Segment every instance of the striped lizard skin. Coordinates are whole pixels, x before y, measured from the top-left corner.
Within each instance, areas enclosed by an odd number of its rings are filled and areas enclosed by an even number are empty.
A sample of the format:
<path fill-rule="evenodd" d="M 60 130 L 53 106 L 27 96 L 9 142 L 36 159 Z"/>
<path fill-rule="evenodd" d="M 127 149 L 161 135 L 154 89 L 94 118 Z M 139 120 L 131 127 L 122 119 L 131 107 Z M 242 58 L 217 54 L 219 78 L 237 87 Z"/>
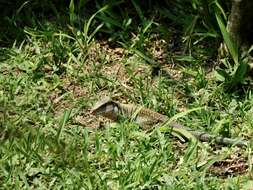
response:
<path fill-rule="evenodd" d="M 108 118 L 114 121 L 117 121 L 121 117 L 129 119 L 136 123 L 141 127 L 145 129 L 149 129 L 158 124 L 163 124 L 170 119 L 166 116 L 146 108 L 138 106 L 131 104 L 123 104 L 113 100 L 107 97 L 99 101 L 98 101 L 92 109 L 91 112 L 94 115 L 100 115 L 104 117 Z M 228 145 L 247 146 L 247 142 L 242 140 L 238 140 L 224 137 L 212 135 L 204 132 L 193 130 L 175 122 L 172 122 L 169 124 L 172 129 L 177 128 L 183 129 L 189 132 L 191 135 L 195 136 L 198 140 L 206 142 L 214 142 L 218 144 Z"/>

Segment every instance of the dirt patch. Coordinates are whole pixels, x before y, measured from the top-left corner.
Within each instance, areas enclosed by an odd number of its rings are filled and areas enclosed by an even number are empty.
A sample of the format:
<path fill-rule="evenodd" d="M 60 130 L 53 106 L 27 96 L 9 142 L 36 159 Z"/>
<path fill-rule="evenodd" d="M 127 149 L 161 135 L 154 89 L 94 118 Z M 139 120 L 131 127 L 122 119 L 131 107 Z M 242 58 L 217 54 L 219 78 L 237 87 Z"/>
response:
<path fill-rule="evenodd" d="M 208 172 L 216 176 L 227 178 L 226 177 L 241 175 L 246 173 L 248 169 L 248 166 L 247 159 L 238 152 L 239 153 L 232 154 L 227 158 L 223 160 L 217 161 L 209 168 Z"/>
<path fill-rule="evenodd" d="M 106 41 L 96 41 L 89 50 L 89 54 L 82 68 L 75 68 L 80 69 L 79 74 L 87 81 L 82 81 L 72 76 L 62 75 L 61 80 L 63 85 L 52 92 L 49 97 L 53 105 L 55 114 L 58 115 L 65 109 L 75 108 L 78 107 L 77 101 L 82 98 L 90 102 L 75 118 L 75 122 L 79 123 L 83 126 L 91 127 L 93 128 L 99 126 L 99 122 L 93 122 L 93 120 L 97 120 L 97 118 L 92 116 L 88 113 L 88 107 L 90 106 L 103 96 L 112 96 L 117 100 L 124 103 L 130 103 L 127 97 L 130 93 L 134 94 L 136 90 L 134 84 L 133 78 L 140 80 L 146 79 L 150 82 L 152 87 L 157 88 L 156 81 L 157 78 L 152 76 L 153 69 L 151 65 L 148 64 L 141 58 L 123 48 L 117 47 L 113 47 Z M 158 35 L 151 36 L 151 41 L 146 44 L 145 47 L 154 60 L 158 62 L 161 66 L 159 71 L 159 75 L 162 75 L 176 81 L 182 77 L 182 73 L 180 71 L 172 61 L 168 62 L 170 55 L 168 52 L 168 46 L 164 40 L 160 39 Z M 93 86 L 97 85 L 96 90 L 90 86 Z"/>

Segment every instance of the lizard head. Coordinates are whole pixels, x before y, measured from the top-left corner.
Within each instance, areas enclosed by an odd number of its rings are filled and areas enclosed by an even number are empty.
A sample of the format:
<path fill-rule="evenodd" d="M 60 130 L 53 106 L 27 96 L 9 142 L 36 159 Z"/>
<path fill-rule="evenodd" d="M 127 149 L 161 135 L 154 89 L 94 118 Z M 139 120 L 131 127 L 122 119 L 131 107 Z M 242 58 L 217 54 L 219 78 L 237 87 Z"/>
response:
<path fill-rule="evenodd" d="M 116 120 L 117 118 L 119 108 L 117 102 L 113 101 L 111 98 L 107 97 L 99 101 L 95 104 L 91 111 L 91 114 L 96 115 L 100 115 L 113 120 Z"/>

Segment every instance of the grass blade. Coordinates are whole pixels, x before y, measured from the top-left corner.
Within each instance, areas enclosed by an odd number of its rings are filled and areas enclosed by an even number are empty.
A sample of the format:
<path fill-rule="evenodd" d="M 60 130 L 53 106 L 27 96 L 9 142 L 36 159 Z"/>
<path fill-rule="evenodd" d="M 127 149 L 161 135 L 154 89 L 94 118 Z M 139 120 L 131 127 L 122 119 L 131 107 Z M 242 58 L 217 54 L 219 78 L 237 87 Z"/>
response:
<path fill-rule="evenodd" d="M 75 11 L 74 0 L 71 0 L 69 6 L 69 12 L 70 22 L 72 26 L 74 24 L 75 16 L 74 9 Z"/>
<path fill-rule="evenodd" d="M 64 127 L 69 119 L 70 117 L 70 115 L 72 111 L 72 109 L 68 110 L 66 110 L 65 109 L 64 114 L 60 123 L 60 126 L 57 132 L 57 134 L 56 138 L 58 143 L 59 143 L 60 136 Z"/>
<path fill-rule="evenodd" d="M 216 18 L 220 29 L 225 43 L 227 45 L 229 52 L 231 55 L 235 64 L 238 64 L 239 62 L 239 53 L 237 45 L 232 39 L 227 31 L 225 26 L 220 15 L 216 12 Z"/>
<path fill-rule="evenodd" d="M 168 127 L 171 123 L 173 121 L 190 113 L 191 112 L 203 109 L 203 107 L 197 107 L 199 108 L 194 108 L 180 113 L 175 115 L 163 123 L 159 129 L 160 131 L 165 132 L 172 132 L 172 134 L 176 136 L 180 139 L 182 140 L 181 136 L 182 137 L 184 137 L 194 142 L 196 141 L 196 139 L 191 133 L 186 130 L 182 128 L 174 128 Z"/>
<path fill-rule="evenodd" d="M 97 14 L 104 11 L 109 7 L 107 5 L 103 7 L 93 14 L 88 21 L 87 24 L 84 25 L 84 33 L 86 37 L 88 36 L 89 28 L 91 24 L 91 23 Z"/>

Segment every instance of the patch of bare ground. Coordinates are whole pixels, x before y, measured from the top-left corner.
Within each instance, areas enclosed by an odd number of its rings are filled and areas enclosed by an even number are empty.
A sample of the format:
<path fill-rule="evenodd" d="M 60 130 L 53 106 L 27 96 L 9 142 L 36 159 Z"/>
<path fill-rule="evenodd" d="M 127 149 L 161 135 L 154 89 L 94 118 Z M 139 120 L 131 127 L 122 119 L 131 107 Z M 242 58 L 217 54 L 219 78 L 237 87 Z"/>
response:
<path fill-rule="evenodd" d="M 150 82 L 152 87 L 157 88 L 157 78 L 152 76 L 153 72 L 152 67 L 148 64 L 143 63 L 142 59 L 123 48 L 111 46 L 107 41 L 96 41 L 89 50 L 89 54 L 82 68 L 78 68 L 83 76 L 90 78 L 94 77 L 94 80 L 86 81 L 85 82 L 78 80 L 76 76 L 68 76 L 61 78 L 64 84 L 60 89 L 54 90 L 50 96 L 56 115 L 63 110 L 66 109 L 78 107 L 76 103 L 78 99 L 83 98 L 90 102 L 90 104 L 85 106 L 76 116 L 74 121 L 86 127 L 91 127 L 93 128 L 99 126 L 98 122 L 93 121 L 98 119 L 88 113 L 90 112 L 89 108 L 92 103 L 105 96 L 111 96 L 120 101 L 125 103 L 129 101 L 126 97 L 131 93 L 135 94 L 135 88 L 132 81 L 133 77 L 137 77 L 144 78 Z M 175 63 L 169 51 L 167 42 L 159 37 L 159 35 L 153 35 L 150 39 L 144 46 L 148 53 L 161 67 L 159 72 L 162 75 L 176 81 L 180 81 L 182 74 L 176 63 Z M 94 81 L 99 81 L 101 76 L 101 85 L 95 90 L 90 86 L 96 85 Z M 105 78 L 110 79 L 113 84 L 113 87 L 109 89 L 106 82 Z M 179 98 L 185 95 L 179 92 L 175 95 Z M 67 91 L 72 98 L 65 98 Z"/>
<path fill-rule="evenodd" d="M 228 177 L 232 177 L 244 174 L 249 170 L 247 159 L 245 156 L 241 155 L 240 151 L 239 151 L 235 153 L 230 155 L 229 157 L 223 160 L 216 161 L 209 169 L 208 172 L 213 175 L 225 178 Z"/>
<path fill-rule="evenodd" d="M 95 128 L 100 126 L 100 123 L 97 118 L 90 114 L 90 102 L 94 102 L 100 97 L 107 96 L 112 94 L 105 85 L 98 89 L 94 93 L 92 86 L 92 82 L 98 80 L 98 79 L 83 81 L 78 79 L 79 76 L 70 76 L 64 75 L 61 79 L 63 85 L 56 88 L 52 91 L 49 97 L 52 103 L 54 112 L 56 116 L 62 115 L 64 109 L 80 108 L 80 105 L 77 104 L 80 99 L 89 102 L 89 104 L 83 106 L 75 116 L 73 122 L 83 126 L 88 127 Z M 109 76 L 117 82 L 116 85 L 119 91 L 124 88 L 128 90 L 132 90 L 131 87 L 124 83 L 128 80 L 126 71 L 122 62 L 126 53 L 123 48 L 111 48 L 106 42 L 103 41 L 94 43 L 90 50 L 90 52 L 86 61 L 82 68 L 75 68 L 80 69 L 81 75 L 87 78 L 96 77 L 95 73 L 97 68 L 101 74 L 106 77 Z M 117 95 L 117 89 L 112 93 Z"/>

